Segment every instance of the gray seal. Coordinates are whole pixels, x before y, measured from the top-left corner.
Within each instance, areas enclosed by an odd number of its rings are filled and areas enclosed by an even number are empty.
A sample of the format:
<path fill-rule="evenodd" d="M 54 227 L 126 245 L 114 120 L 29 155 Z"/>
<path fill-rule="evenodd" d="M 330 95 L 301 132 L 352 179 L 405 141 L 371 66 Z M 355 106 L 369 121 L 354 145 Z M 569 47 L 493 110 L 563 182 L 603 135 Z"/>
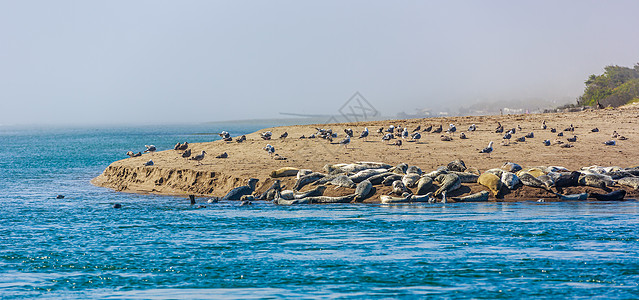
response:
<path fill-rule="evenodd" d="M 386 172 L 384 173 L 372 176 L 371 177 L 366 180 L 369 180 L 373 185 L 377 185 L 382 183 L 386 177 L 393 175 L 397 175 L 395 174 L 390 172 Z"/>
<path fill-rule="evenodd" d="M 373 176 L 388 172 L 386 169 L 366 169 L 368 170 L 363 170 L 353 175 L 349 176 L 350 179 L 355 183 L 359 183 Z"/>
<path fill-rule="evenodd" d="M 639 188 L 639 177 L 625 177 L 618 180 L 617 181 L 618 184 L 631 187 L 635 189 L 633 190 L 638 190 Z"/>
<path fill-rule="evenodd" d="M 407 174 L 417 174 L 421 176 L 423 172 L 422 171 L 419 167 L 415 166 L 411 166 L 407 168 L 406 173 Z"/>
<path fill-rule="evenodd" d="M 397 180 L 392 183 L 393 190 L 388 194 L 390 195 L 392 194 L 401 195 L 405 193 L 412 193 L 404 184 L 401 180 Z"/>
<path fill-rule="evenodd" d="M 503 184 L 511 190 L 515 189 L 516 186 L 519 182 L 519 178 L 514 173 L 505 171 L 502 174 L 501 180 Z"/>
<path fill-rule="evenodd" d="M 402 177 L 402 183 L 407 187 L 412 188 L 416 186 L 419 179 L 420 179 L 420 175 L 415 173 L 408 173 Z"/>
<path fill-rule="evenodd" d="M 401 163 L 396 166 L 390 169 L 389 171 L 394 173 L 403 175 L 406 174 L 407 168 L 408 170 L 408 165 L 405 163 Z"/>
<path fill-rule="evenodd" d="M 519 178 L 519 179 L 523 185 L 539 188 L 548 189 L 548 186 L 546 185 L 540 180 L 536 178 L 532 175 L 528 173 L 524 172 L 520 173 Z"/>
<path fill-rule="evenodd" d="M 614 184 L 614 183 L 610 177 L 605 175 L 595 174 L 584 174 L 586 175 L 581 175 L 578 180 L 579 184 L 585 186 L 595 187 L 597 188 L 604 189 L 607 187 L 605 186 L 610 186 Z"/>
<path fill-rule="evenodd" d="M 464 172 L 467 168 L 463 160 L 457 159 L 454 161 L 450 162 L 447 166 L 449 171 Z"/>
<path fill-rule="evenodd" d="M 460 179 L 462 183 L 476 183 L 478 178 L 479 178 L 479 175 L 471 173 L 465 172 L 458 172 L 452 171 L 447 173 L 452 174 L 453 174 L 457 175 Z"/>

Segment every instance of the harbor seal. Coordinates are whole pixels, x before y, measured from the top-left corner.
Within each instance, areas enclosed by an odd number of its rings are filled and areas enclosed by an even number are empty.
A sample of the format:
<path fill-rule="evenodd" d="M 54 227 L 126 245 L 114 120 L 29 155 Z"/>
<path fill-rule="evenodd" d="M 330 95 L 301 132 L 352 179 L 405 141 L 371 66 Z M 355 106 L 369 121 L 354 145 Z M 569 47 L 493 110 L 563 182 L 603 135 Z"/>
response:
<path fill-rule="evenodd" d="M 406 173 L 407 174 L 417 174 L 421 176 L 423 173 L 421 169 L 419 167 L 415 166 L 411 166 L 407 168 Z"/>
<path fill-rule="evenodd" d="M 412 194 L 412 192 L 403 184 L 401 180 L 397 180 L 392 183 L 392 191 L 388 194 L 390 195 L 392 194 L 401 195 L 405 193 L 409 193 Z"/>
<path fill-rule="evenodd" d="M 415 196 L 408 193 L 404 194 L 400 197 L 396 197 L 385 195 L 380 195 L 380 200 L 382 204 L 408 203 L 417 202 L 435 202 L 434 198 L 432 198 L 432 193 L 430 193 L 426 195 L 420 196 Z"/>
<path fill-rule="evenodd" d="M 393 175 L 397 175 L 395 174 L 390 172 L 386 172 L 384 173 L 372 176 L 367 179 L 368 180 L 374 185 L 382 184 L 382 183 L 386 177 Z"/>
<path fill-rule="evenodd" d="M 515 189 L 515 186 L 519 183 L 519 179 L 514 173 L 510 172 L 503 172 L 502 175 L 501 179 L 503 186 L 504 184 L 507 188 L 511 190 Z"/>
<path fill-rule="evenodd" d="M 415 187 L 416 186 L 419 179 L 420 179 L 420 175 L 415 173 L 408 173 L 402 177 L 402 181 L 406 187 L 411 188 Z"/>
<path fill-rule="evenodd" d="M 449 163 L 448 163 L 447 167 L 449 171 L 464 172 L 467 168 L 463 160 L 457 159 L 453 161 Z"/>
<path fill-rule="evenodd" d="M 495 175 L 501 178 L 502 174 L 503 174 L 504 170 L 497 168 L 493 168 L 488 170 L 484 172 L 486 173 L 490 173 Z"/>
<path fill-rule="evenodd" d="M 505 162 L 501 167 L 501 169 L 505 171 L 514 173 L 522 169 L 523 168 L 519 165 L 515 163 L 509 162 Z"/>
<path fill-rule="evenodd" d="M 380 168 L 382 169 L 369 169 L 360 171 L 348 177 L 355 183 L 359 183 L 373 176 L 388 172 L 387 169 Z"/>
<path fill-rule="evenodd" d="M 325 177 L 326 175 L 321 173 L 315 172 L 314 172 L 307 175 L 303 176 L 299 179 L 296 182 L 293 188 L 293 190 L 298 191 L 303 187 L 308 184 L 318 180 L 321 178 Z"/>
<path fill-rule="evenodd" d="M 418 180 L 417 185 L 417 190 L 416 194 L 419 195 L 424 195 L 431 189 L 433 185 L 432 182 L 433 182 L 432 178 L 427 176 L 423 176 Z"/>
<path fill-rule="evenodd" d="M 452 197 L 452 199 L 456 202 L 483 202 L 488 201 L 489 197 L 489 192 L 487 191 L 482 191 L 480 192 L 462 197 Z"/>
<path fill-rule="evenodd" d="M 279 180 L 275 180 L 273 184 L 265 191 L 256 198 L 258 200 L 273 200 L 277 195 L 277 193 L 280 193 L 282 188 L 281 185 L 281 181 Z"/>
<path fill-rule="evenodd" d="M 275 178 L 292 176 L 296 176 L 298 174 L 299 170 L 299 169 L 291 167 L 284 167 L 279 169 L 275 170 L 270 173 L 270 177 Z"/>
<path fill-rule="evenodd" d="M 402 179 L 402 175 L 398 174 L 392 174 L 392 175 L 385 177 L 382 183 L 385 186 L 391 186 L 395 181 L 400 180 Z"/>
<path fill-rule="evenodd" d="M 254 178 L 250 178 L 247 185 L 234 188 L 221 199 L 224 200 L 240 200 L 241 197 L 245 195 L 251 195 L 255 190 L 256 185 L 259 180 Z"/>
<path fill-rule="evenodd" d="M 557 188 L 568 187 L 577 186 L 578 184 L 579 177 L 581 173 L 577 171 L 574 171 L 568 174 L 562 174 L 557 178 L 556 178 L 554 182 L 554 186 Z"/>
<path fill-rule="evenodd" d="M 614 185 L 614 181 L 610 177 L 606 175 L 596 174 L 584 174 L 580 176 L 579 177 L 578 181 L 579 185 L 586 186 L 594 187 L 602 189 L 606 189 L 606 186 L 610 186 Z"/>
<path fill-rule="evenodd" d="M 547 189 L 548 187 L 540 180 L 536 178 L 532 175 L 530 173 L 524 172 L 520 172 L 518 176 L 519 179 L 522 184 L 528 186 L 539 188 Z"/>
<path fill-rule="evenodd" d="M 449 174 L 454 174 L 458 176 L 460 179 L 462 184 L 463 183 L 476 183 L 479 176 L 479 175 L 466 172 L 462 172 L 450 171 Z"/>
<path fill-rule="evenodd" d="M 623 200 L 626 194 L 626 190 L 617 190 L 606 194 L 592 193 L 591 192 L 590 196 L 600 201 L 618 201 Z"/>
<path fill-rule="evenodd" d="M 479 176 L 477 183 L 486 187 L 493 193 L 493 196 L 498 197 L 500 192 L 502 181 L 501 183 L 501 178 L 494 174 L 493 173 L 485 172 Z"/>
<path fill-rule="evenodd" d="M 639 188 L 639 177 L 625 177 L 618 180 L 617 181 L 618 184 L 631 187 L 635 189 L 633 190 L 638 190 Z"/>
<path fill-rule="evenodd" d="M 433 196 L 438 197 L 444 192 L 448 192 L 453 191 L 461 187 L 461 181 L 458 175 L 452 174 L 442 174 L 436 177 L 434 181 L 438 182 L 440 186 L 435 192 Z"/>
<path fill-rule="evenodd" d="M 367 180 L 365 180 L 357 184 L 357 186 L 355 190 L 355 201 L 360 202 L 364 200 L 369 197 L 373 189 L 372 183 Z"/>
<path fill-rule="evenodd" d="M 561 200 L 571 201 L 578 200 L 587 200 L 588 196 L 589 196 L 588 193 L 573 194 L 569 195 L 564 195 L 557 193 L 554 194 Z"/>
<path fill-rule="evenodd" d="M 357 186 L 356 185 L 348 176 L 344 175 L 340 175 L 336 177 L 336 178 L 329 182 L 329 183 L 338 187 L 354 188 Z"/>
<path fill-rule="evenodd" d="M 401 163 L 396 166 L 390 169 L 389 171 L 394 173 L 403 175 L 406 174 L 407 168 L 408 170 L 408 165 L 405 163 Z"/>
<path fill-rule="evenodd" d="M 433 179 L 442 174 L 444 174 L 448 173 L 448 171 L 447 167 L 443 166 L 440 167 L 436 169 L 436 170 L 426 174 L 424 175 L 432 178 L 434 178 Z"/>

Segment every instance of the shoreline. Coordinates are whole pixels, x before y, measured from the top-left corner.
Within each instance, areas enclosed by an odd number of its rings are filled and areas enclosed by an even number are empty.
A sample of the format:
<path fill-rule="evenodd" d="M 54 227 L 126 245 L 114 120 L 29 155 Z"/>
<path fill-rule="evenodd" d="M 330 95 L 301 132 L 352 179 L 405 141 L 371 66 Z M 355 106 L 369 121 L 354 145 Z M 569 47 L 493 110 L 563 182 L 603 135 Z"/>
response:
<path fill-rule="evenodd" d="M 540 166 L 561 166 L 574 170 L 595 165 L 606 167 L 615 166 L 626 168 L 639 166 L 639 105 L 630 105 L 621 108 L 562 113 L 452 117 L 312 125 L 297 125 L 267 128 L 246 135 L 247 140 L 243 143 L 218 141 L 190 145 L 194 156 L 205 150 L 207 155 L 201 164 L 182 158 L 177 151 L 171 149 L 115 161 L 99 176 L 90 181 L 94 185 L 124 192 L 169 195 L 184 195 L 193 194 L 204 197 L 222 196 L 235 187 L 245 185 L 249 178 L 259 178 L 256 193 L 262 193 L 275 181 L 269 175 L 272 171 L 284 167 L 290 167 L 323 172 L 324 165 L 362 161 L 380 162 L 395 166 L 401 163 L 419 167 L 426 174 L 457 159 L 463 160 L 467 166 L 476 168 L 482 173 L 491 168 L 498 168 L 507 162 L 517 163 L 525 168 Z M 442 141 L 439 134 L 420 131 L 422 138 L 417 142 L 405 142 L 399 147 L 381 141 L 382 135 L 376 133 L 377 129 L 391 125 L 407 127 L 411 133 L 416 127 L 442 126 L 445 130 L 451 123 L 457 125 L 457 132 L 451 135 L 453 141 Z M 518 201 L 556 198 L 553 194 L 542 189 L 525 186 L 514 190 L 497 199 L 491 195 L 489 201 Z M 303 135 L 308 136 L 316 132 L 315 127 L 330 128 L 339 135 L 332 143 L 323 139 L 299 139 Z M 503 134 L 493 132 L 499 121 L 506 129 L 522 127 L 513 136 L 508 146 L 501 146 Z M 329 186 L 325 191 L 324 196 L 341 196 L 352 193 L 354 189 Z M 449 196 L 462 196 L 488 189 L 476 183 L 463 183 L 465 194 Z M 379 203 L 381 195 L 390 192 L 390 187 L 375 186 L 377 193 L 363 202 Z M 579 186 L 567 188 L 565 193 L 606 192 L 596 188 Z M 337 143 L 345 137 L 344 130 L 351 127 L 355 133 L 347 149 Z M 273 160 L 262 148 L 270 143 L 285 160 Z M 624 136 L 627 140 L 617 140 L 616 146 L 607 146 L 602 143 L 611 139 L 613 130 Z M 567 143 L 567 137 L 578 136 L 573 148 L 561 148 L 555 141 Z M 286 190 L 294 185 L 295 177 L 278 178 Z M 479 153 L 490 141 L 494 141 L 494 151 L 489 155 Z M 522 142 L 515 142 L 515 138 L 523 136 L 532 131 L 535 137 Z M 273 131 L 272 140 L 261 140 L 260 132 Z M 364 127 L 368 127 L 370 133 L 367 139 L 357 138 Z M 631 188 L 623 187 L 631 198 L 636 198 L 639 193 Z M 477 130 L 473 132 L 466 131 L 470 124 L 476 124 Z M 554 144 L 546 147 L 541 143 L 547 138 Z M 224 152 L 228 152 L 229 158 L 214 158 Z M 154 161 L 154 166 L 142 166 L 150 159 Z M 545 119 L 548 129 L 542 131 L 541 124 Z M 572 123 L 575 132 L 564 132 Z M 289 133 L 286 139 L 278 139 L 283 132 Z M 468 139 L 458 138 L 463 131 Z M 551 133 L 549 128 L 557 128 L 557 133 Z M 561 132 L 565 133 L 563 137 L 556 136 Z M 600 132 L 591 132 L 596 127 Z"/>

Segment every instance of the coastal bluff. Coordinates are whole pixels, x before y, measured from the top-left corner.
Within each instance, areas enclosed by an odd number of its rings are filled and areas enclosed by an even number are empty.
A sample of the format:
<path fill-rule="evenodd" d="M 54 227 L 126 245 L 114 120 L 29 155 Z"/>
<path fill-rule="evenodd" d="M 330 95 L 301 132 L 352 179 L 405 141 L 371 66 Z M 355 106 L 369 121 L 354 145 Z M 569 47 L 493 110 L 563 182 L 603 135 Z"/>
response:
<path fill-rule="evenodd" d="M 586 110 L 581 112 L 456 117 L 377 121 L 333 124 L 301 125 L 267 128 L 247 135 L 243 143 L 219 141 L 188 144 L 194 155 L 206 150 L 207 156 L 200 162 L 180 157 L 181 151 L 169 149 L 112 162 L 98 177 L 91 180 L 92 184 L 122 192 L 174 195 L 222 196 L 235 187 L 245 185 L 249 178 L 259 179 L 256 192 L 265 191 L 274 181 L 270 176 L 271 172 L 284 166 L 321 172 L 325 164 L 352 163 L 362 161 L 380 162 L 392 165 L 403 163 L 421 168 L 426 173 L 457 159 L 463 160 L 467 166 L 476 168 L 481 172 L 500 167 L 507 162 L 517 163 L 525 168 L 540 166 L 561 166 L 573 171 L 595 165 L 604 167 L 615 166 L 626 168 L 639 166 L 639 105 L 635 104 L 612 109 Z M 376 132 L 381 128 L 387 129 L 390 124 L 408 128 L 411 133 L 420 125 L 421 140 L 410 142 L 406 138 L 400 147 L 381 140 L 383 135 Z M 502 200 L 511 200 L 556 197 L 545 190 L 528 187 L 524 187 L 506 194 Z M 305 139 L 316 132 L 318 128 L 330 129 L 339 135 L 332 142 L 319 138 Z M 499 122 L 507 129 L 518 128 L 508 145 L 502 145 L 504 133 L 494 133 Z M 352 192 L 349 188 L 329 186 L 324 194 L 328 196 L 341 196 Z M 345 136 L 344 130 L 349 128 L 356 133 L 347 147 L 338 144 Z M 365 202 L 379 202 L 379 195 L 390 192 L 391 187 L 381 187 Z M 284 160 L 273 159 L 263 148 L 269 143 Z M 464 192 L 468 193 L 486 190 L 482 185 L 469 183 Z M 572 187 L 565 192 L 601 192 L 589 187 Z M 295 177 L 278 178 L 288 190 L 295 184 Z M 489 155 L 479 153 L 490 141 L 494 141 L 494 151 Z M 424 132 L 423 129 L 431 125 L 445 128 L 443 133 Z M 263 140 L 259 134 L 269 130 L 273 133 L 272 140 Z M 456 124 L 457 132 L 448 135 L 445 131 L 450 124 Z M 514 140 L 531 132 L 534 136 L 521 143 Z M 358 138 L 360 133 L 366 126 L 371 134 L 366 138 Z M 623 187 L 629 191 L 629 197 L 636 197 L 637 191 Z M 452 141 L 442 141 L 441 134 L 452 137 Z M 228 152 L 228 158 L 216 158 L 220 153 Z M 466 131 L 473 123 L 478 128 L 472 132 Z M 615 139 L 616 145 L 608 146 L 603 143 Z M 612 138 L 613 131 L 626 139 Z M 143 166 L 148 160 L 153 160 L 154 166 Z M 573 147 L 563 148 L 560 143 L 570 143 Z M 567 142 L 572 136 L 577 136 L 577 142 Z M 552 144 L 545 147 L 543 140 L 550 140 Z M 286 131 L 288 136 L 282 139 L 278 138 Z M 548 129 L 541 129 L 544 120 Z M 466 139 L 459 138 L 462 132 L 466 135 Z M 572 124 L 574 131 L 566 131 Z"/>

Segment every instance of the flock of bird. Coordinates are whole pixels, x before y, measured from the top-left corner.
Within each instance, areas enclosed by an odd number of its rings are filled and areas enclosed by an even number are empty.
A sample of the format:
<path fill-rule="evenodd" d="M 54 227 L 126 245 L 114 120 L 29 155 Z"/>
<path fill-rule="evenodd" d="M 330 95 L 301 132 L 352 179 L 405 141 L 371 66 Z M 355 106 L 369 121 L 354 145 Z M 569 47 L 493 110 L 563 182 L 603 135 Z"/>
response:
<path fill-rule="evenodd" d="M 444 130 L 442 124 L 435 127 L 431 125 L 422 129 L 421 124 L 412 130 L 406 127 L 391 125 L 377 129 L 376 133 L 381 136 L 381 140 L 389 145 L 401 147 L 403 142 L 419 142 L 422 138 L 422 133 L 429 133 L 440 134 L 441 141 L 452 141 L 457 132 L 457 126 L 451 122 L 443 135 Z M 335 143 L 333 141 L 340 136 L 331 129 L 315 128 L 316 132 L 308 136 L 302 135 L 298 139 L 312 139 L 319 138 L 328 140 L 331 144 L 338 144 L 347 149 L 355 135 L 354 130 L 350 128 L 344 129 L 344 138 Z M 534 132 L 530 131 L 518 137 L 514 135 L 523 132 L 522 126 L 518 125 L 507 130 L 501 123 L 497 121 L 497 127 L 493 130 L 502 137 L 501 146 L 511 146 L 510 140 L 514 138 L 515 143 L 524 142 L 535 137 Z M 570 148 L 574 146 L 570 143 L 576 143 L 578 139 L 574 134 L 575 128 L 572 124 L 558 133 L 556 128 L 551 128 L 543 121 L 539 130 L 548 130 L 552 133 L 557 133 L 557 137 L 563 137 L 565 133 L 571 133 L 573 137 L 566 137 L 567 143 L 557 138 L 553 143 L 548 139 L 542 141 L 544 146 L 559 145 L 563 148 Z M 175 144 L 174 150 L 181 151 L 180 157 L 201 163 L 207 153 L 204 150 L 199 154 L 192 157 L 188 142 Z M 267 144 L 263 149 L 270 157 L 279 160 L 287 160 L 278 154 L 274 146 Z M 617 143 L 614 139 L 621 140 L 628 139 L 614 131 L 612 135 L 612 140 L 605 141 L 604 145 L 613 146 Z M 479 152 L 490 156 L 494 149 L 494 142 L 490 141 L 487 147 L 483 148 Z M 367 126 L 359 134 L 358 139 L 368 140 L 371 134 Z M 219 135 L 223 141 L 230 142 L 234 140 L 228 131 L 222 131 Z M 264 140 L 271 140 L 273 136 L 273 131 L 260 132 L 260 137 Z M 145 145 L 144 153 L 153 153 L 158 149 L 153 145 Z M 476 124 L 471 124 L 467 130 L 468 135 L 478 130 Z M 126 154 L 131 157 L 142 156 L 141 152 L 128 151 Z M 246 135 L 234 138 L 237 143 L 246 142 Z M 459 139 L 469 139 L 465 132 L 459 132 Z M 289 136 L 288 132 L 284 132 L 278 138 L 285 139 Z M 228 154 L 224 152 L 215 158 L 228 158 Z M 153 165 L 153 161 L 149 160 L 145 165 L 149 166 Z M 599 128 L 592 128 L 591 132 L 599 132 Z"/>

